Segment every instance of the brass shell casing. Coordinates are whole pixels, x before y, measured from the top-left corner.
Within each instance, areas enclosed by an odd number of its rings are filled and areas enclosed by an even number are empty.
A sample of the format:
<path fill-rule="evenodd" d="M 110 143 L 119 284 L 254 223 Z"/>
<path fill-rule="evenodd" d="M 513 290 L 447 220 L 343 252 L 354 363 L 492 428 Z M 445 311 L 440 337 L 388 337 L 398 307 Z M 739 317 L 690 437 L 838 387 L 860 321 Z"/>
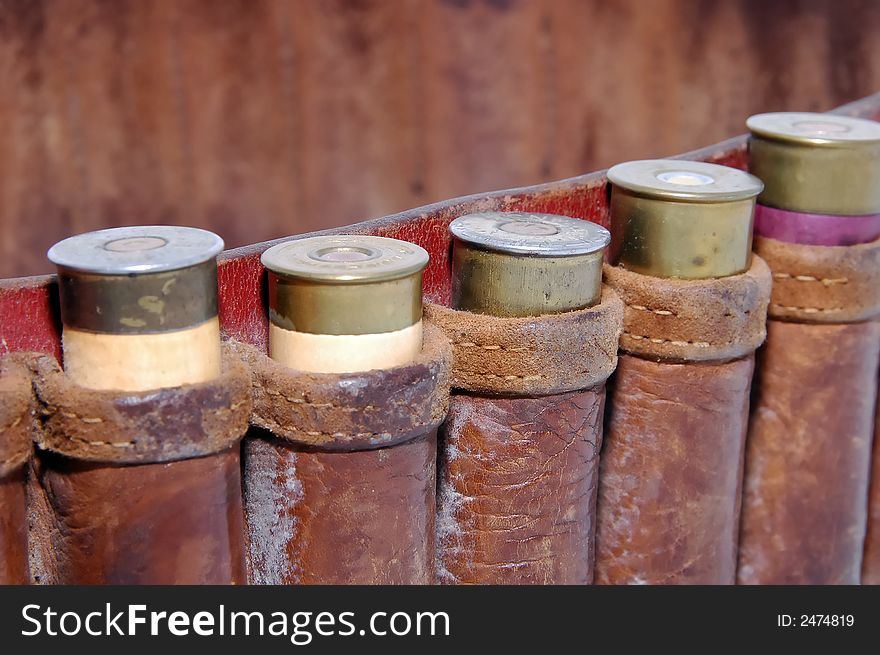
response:
<path fill-rule="evenodd" d="M 749 144 L 751 172 L 763 180 L 765 187 L 759 198 L 761 204 L 790 211 L 835 215 L 870 215 L 880 213 L 880 123 L 863 119 L 825 114 L 782 112 L 753 115 L 746 121 L 751 135 Z"/>
<path fill-rule="evenodd" d="M 416 244 L 389 238 L 361 235 L 331 235 L 294 240 L 270 248 L 262 255 L 262 262 L 268 271 L 270 321 L 275 325 L 290 331 L 329 335 L 358 335 L 391 332 L 412 326 L 422 319 L 422 275 L 428 260 L 428 253 Z"/>
<path fill-rule="evenodd" d="M 721 278 L 743 272 L 750 267 L 754 208 L 763 184 L 756 177 L 733 168 L 700 162 L 672 160 L 644 160 L 620 164 L 608 170 L 608 179 L 612 183 L 611 204 L 612 240 L 610 250 L 610 263 L 646 275 L 687 279 Z"/>
<path fill-rule="evenodd" d="M 610 241 L 610 234 L 602 227 L 587 221 L 561 216 L 520 212 L 486 212 L 459 217 L 449 226 L 454 239 L 452 261 L 452 306 L 460 310 L 505 317 L 520 317 L 559 313 L 592 306 L 600 300 L 604 250 Z"/>
<path fill-rule="evenodd" d="M 68 328 L 100 334 L 117 335 L 160 334 L 189 328 L 217 318 L 218 312 L 217 269 L 216 256 L 224 246 L 219 236 L 201 229 L 169 226 L 139 226 L 103 230 L 82 234 L 63 240 L 50 249 L 47 257 L 58 266 L 59 291 L 62 323 Z"/>

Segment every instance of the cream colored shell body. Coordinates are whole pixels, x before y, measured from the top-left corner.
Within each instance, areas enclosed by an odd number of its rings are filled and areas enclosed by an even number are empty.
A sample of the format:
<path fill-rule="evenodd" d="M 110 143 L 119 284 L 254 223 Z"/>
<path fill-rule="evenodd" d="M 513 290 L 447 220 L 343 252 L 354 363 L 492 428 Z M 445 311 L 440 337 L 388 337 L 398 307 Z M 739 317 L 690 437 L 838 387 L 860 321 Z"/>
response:
<path fill-rule="evenodd" d="M 385 369 L 408 364 L 418 355 L 422 346 L 422 321 L 399 330 L 373 334 L 351 335 L 328 335 L 299 332 L 285 329 L 269 323 L 269 352 L 271 358 L 291 368 L 303 371 L 323 373 L 350 373 L 378 369 Z"/>
<path fill-rule="evenodd" d="M 218 318 L 213 318 L 194 327 L 166 333 L 144 334 L 104 334 L 65 328 L 63 334 L 63 346 L 64 368 L 68 376 L 78 385 L 97 390 L 114 390 L 138 392 L 209 381 L 219 376 L 221 369 L 220 334 Z"/>

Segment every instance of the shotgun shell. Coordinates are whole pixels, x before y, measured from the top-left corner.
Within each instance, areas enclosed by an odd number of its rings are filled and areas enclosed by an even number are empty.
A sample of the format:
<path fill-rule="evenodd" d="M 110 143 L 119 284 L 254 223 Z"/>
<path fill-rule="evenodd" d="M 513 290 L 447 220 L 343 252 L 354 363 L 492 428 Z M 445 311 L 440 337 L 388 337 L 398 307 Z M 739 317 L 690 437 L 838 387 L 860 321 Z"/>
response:
<path fill-rule="evenodd" d="M 170 332 L 195 326 L 218 316 L 217 273 L 216 255 L 223 250 L 223 241 L 218 235 L 202 229 L 170 226 L 138 226 L 101 230 L 70 237 L 54 245 L 48 252 L 48 259 L 57 266 L 62 323 L 65 327 L 105 334 L 144 334 Z"/>
<path fill-rule="evenodd" d="M 753 219 L 756 198 L 764 186 L 758 178 L 737 169 L 708 163 L 679 160 L 644 160 L 619 164 L 608 170 L 608 180 L 612 183 L 611 204 L 612 241 L 610 251 L 610 263 L 645 275 L 691 279 L 717 278 L 741 273 L 750 267 Z"/>
<path fill-rule="evenodd" d="M 601 292 L 603 254 L 611 239 L 609 231 L 593 222 L 562 216 L 521 212 L 482 212 L 459 217 L 450 224 L 453 241 L 452 268 L 452 306 L 460 310 L 505 317 L 520 317 L 559 313 L 592 306 L 600 300 Z"/>
<path fill-rule="evenodd" d="M 871 215 L 880 213 L 880 122 L 828 114 L 781 112 L 755 115 L 746 120 L 751 136 L 749 144 L 750 170 L 764 181 L 765 188 L 758 201 L 763 205 L 795 212 L 835 215 Z"/>
<path fill-rule="evenodd" d="M 196 228 L 165 226 L 138 226 L 102 230 L 74 236 L 57 243 L 48 251 L 48 257 L 58 268 L 59 296 L 63 327 L 64 368 L 75 382 L 88 388 L 139 391 L 211 380 L 220 372 L 220 347 L 216 256 L 223 248 L 223 241 L 216 234 Z"/>
<path fill-rule="evenodd" d="M 428 253 L 416 244 L 389 238 L 361 235 L 328 235 L 289 241 L 270 248 L 261 256 L 268 273 L 270 336 L 270 356 L 294 368 L 329 373 L 349 372 L 401 365 L 411 360 L 421 349 L 422 276 L 429 259 Z"/>

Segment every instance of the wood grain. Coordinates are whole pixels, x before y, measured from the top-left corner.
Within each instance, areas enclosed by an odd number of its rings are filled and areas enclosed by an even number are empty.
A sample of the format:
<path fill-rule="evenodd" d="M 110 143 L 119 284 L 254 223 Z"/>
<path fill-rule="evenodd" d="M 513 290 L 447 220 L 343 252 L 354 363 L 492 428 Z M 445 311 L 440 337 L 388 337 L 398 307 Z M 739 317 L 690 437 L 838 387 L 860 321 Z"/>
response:
<path fill-rule="evenodd" d="M 214 228 L 232 246 L 363 220 L 461 194 L 562 178 L 631 158 L 664 156 L 738 134 L 749 113 L 781 109 L 824 110 L 880 89 L 880 11 L 880 4 L 869 0 L 613 0 L 5 0 L 0 7 L 0 277 L 48 272 L 45 250 L 63 236 L 105 226 L 144 223 L 186 224 Z"/>

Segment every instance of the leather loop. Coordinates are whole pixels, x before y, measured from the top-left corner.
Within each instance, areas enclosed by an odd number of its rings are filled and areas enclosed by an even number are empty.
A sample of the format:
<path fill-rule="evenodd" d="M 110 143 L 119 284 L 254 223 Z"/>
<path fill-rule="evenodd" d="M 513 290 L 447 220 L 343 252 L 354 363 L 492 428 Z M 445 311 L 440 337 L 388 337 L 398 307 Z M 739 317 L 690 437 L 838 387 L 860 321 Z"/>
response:
<path fill-rule="evenodd" d="M 796 244 L 763 237 L 755 237 L 755 251 L 766 260 L 773 274 L 773 289 L 769 311 L 770 318 L 813 323 L 847 323 L 863 321 L 880 315 L 880 239 L 864 244 L 844 246 L 817 246 Z"/>
<path fill-rule="evenodd" d="M 646 276 L 618 267 L 604 266 L 604 281 L 619 292 L 625 303 L 624 328 L 620 343 L 621 350 L 646 358 L 671 361 L 724 361 L 746 356 L 762 344 L 766 336 L 766 317 L 771 285 L 770 270 L 762 259 L 754 256 L 750 269 L 742 274 L 716 279 L 687 280 Z"/>
<path fill-rule="evenodd" d="M 608 397 L 598 485 L 595 582 L 601 584 L 731 584 L 735 582 L 742 472 L 742 456 L 749 416 L 749 397 L 755 359 L 752 355 L 725 362 L 685 363 L 660 362 L 625 354 L 621 356 Z"/>
<path fill-rule="evenodd" d="M 43 356 L 34 361 L 35 384 L 38 414 L 36 441 L 40 448 L 80 460 L 121 464 L 133 464 L 167 462 L 202 457 L 227 450 L 242 438 L 246 431 L 251 407 L 250 376 L 245 366 L 234 357 L 225 355 L 221 377 L 209 382 L 139 393 L 87 389 L 72 383 L 53 358 Z"/>
<path fill-rule="evenodd" d="M 880 323 L 870 321 L 835 325 L 769 320 L 767 344 L 762 351 L 751 401 L 749 432 L 745 452 L 745 471 L 742 488 L 738 562 L 739 584 L 858 584 L 865 535 L 880 345 Z"/>
<path fill-rule="evenodd" d="M 452 386 L 467 391 L 487 394 L 540 396 L 587 389 L 605 381 L 616 368 L 618 342 L 623 314 L 623 306 L 617 294 L 611 288 L 603 287 L 601 303 L 593 307 L 560 314 L 520 318 L 498 317 L 467 312 L 432 304 L 425 306 L 425 316 L 445 332 L 453 346 L 453 361 Z"/>
<path fill-rule="evenodd" d="M 30 457 L 32 450 L 31 432 L 33 407 L 33 394 L 30 374 L 22 354 L 8 354 L 0 358 L 0 479 L 21 467 Z"/>
<path fill-rule="evenodd" d="M 261 349 L 233 340 L 226 345 L 252 369 L 254 406 L 251 418 L 252 424 L 269 430 L 277 437 L 299 444 L 327 450 L 357 451 L 391 446 L 411 440 L 439 426 L 448 410 L 451 354 L 445 337 L 436 327 L 426 324 L 422 352 L 411 364 L 387 369 L 345 374 L 325 374 L 293 370 L 269 358 Z"/>

